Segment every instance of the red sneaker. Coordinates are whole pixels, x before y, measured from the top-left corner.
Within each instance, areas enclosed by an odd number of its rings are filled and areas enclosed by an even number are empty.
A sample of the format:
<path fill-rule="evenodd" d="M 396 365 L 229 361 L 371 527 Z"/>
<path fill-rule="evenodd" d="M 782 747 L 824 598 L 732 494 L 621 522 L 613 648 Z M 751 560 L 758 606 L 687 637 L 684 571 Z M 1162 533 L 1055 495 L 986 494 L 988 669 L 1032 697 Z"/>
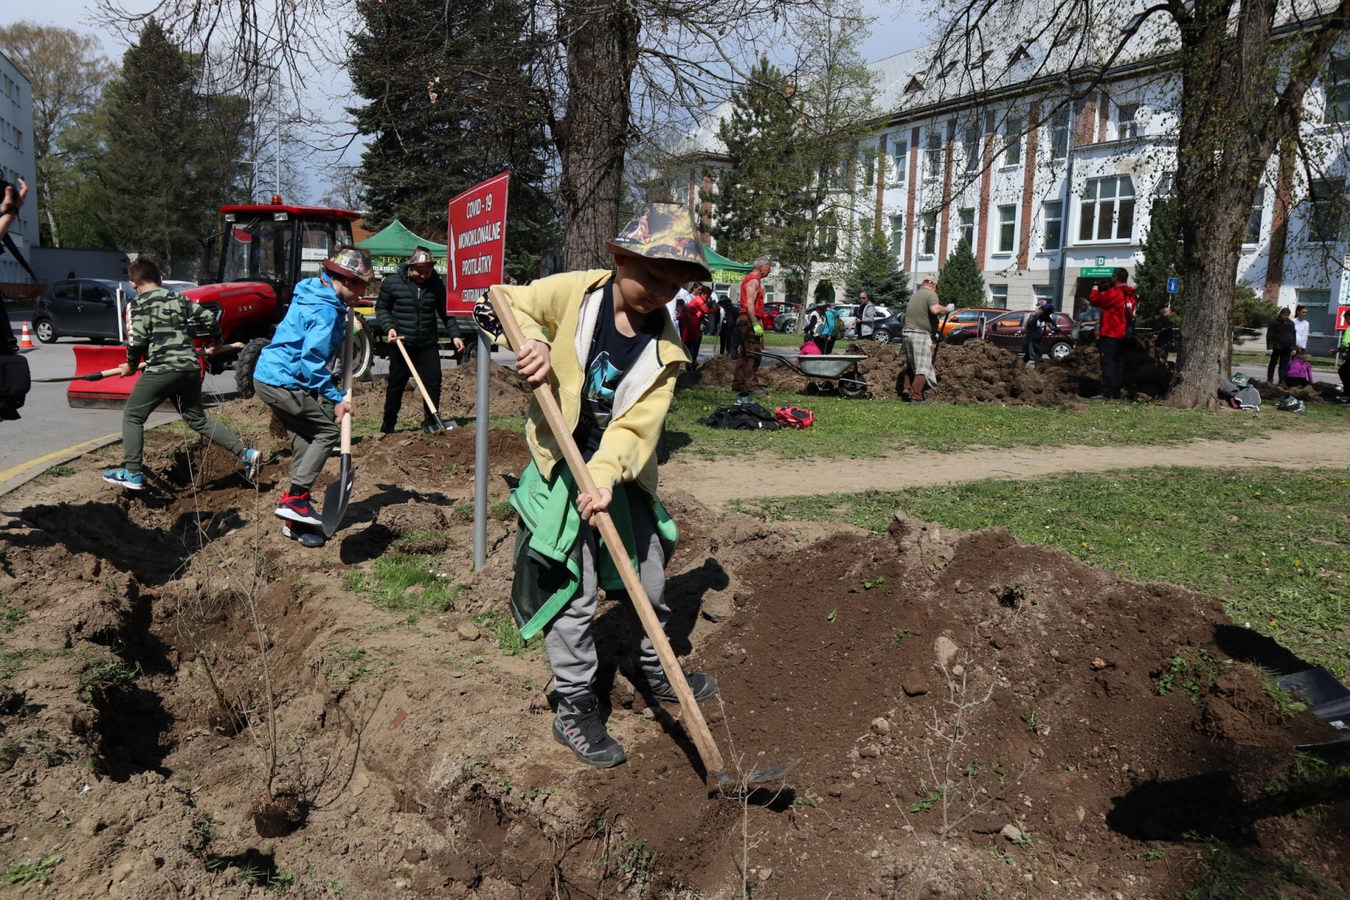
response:
<path fill-rule="evenodd" d="M 314 525 L 321 525 L 322 521 L 312 505 L 309 492 L 305 491 L 298 494 L 283 494 L 275 513 L 279 517 L 297 522 Z"/>

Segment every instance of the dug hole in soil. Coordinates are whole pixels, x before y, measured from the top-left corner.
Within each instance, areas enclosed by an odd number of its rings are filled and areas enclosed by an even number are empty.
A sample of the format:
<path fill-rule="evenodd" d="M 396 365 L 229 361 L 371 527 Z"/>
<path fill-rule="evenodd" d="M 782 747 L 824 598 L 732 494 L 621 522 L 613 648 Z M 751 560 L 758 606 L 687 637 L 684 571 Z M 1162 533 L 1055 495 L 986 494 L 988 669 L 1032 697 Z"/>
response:
<path fill-rule="evenodd" d="M 270 459 L 257 490 L 240 478 L 229 455 L 163 428 L 149 434 L 150 491 L 124 494 L 98 478 L 117 451 L 76 461 L 73 475 L 40 479 L 5 497 L 1 532 L 4 690 L 0 691 L 0 866 L 39 865 L 43 875 L 9 888 L 24 897 L 239 897 L 285 889 L 294 896 L 539 897 L 759 897 L 972 896 L 1171 897 L 1202 870 L 1215 838 L 1258 858 L 1297 861 L 1329 891 L 1350 889 L 1343 861 L 1350 815 L 1346 801 L 1301 818 L 1280 805 L 1296 742 L 1324 739 L 1324 727 L 1306 714 L 1283 718 L 1244 659 L 1297 669 L 1296 660 L 1224 618 L 1219 600 L 1163 584 L 1138 584 L 992 530 L 965 535 L 900 516 L 882 538 L 837 524 L 771 524 L 744 515 L 714 516 L 674 486 L 664 496 L 682 531 L 669 571 L 673 643 L 692 669 L 717 674 L 722 694 L 703 708 L 734 772 L 798 759 L 782 788 L 711 798 L 691 761 L 676 705 L 649 711 L 613 662 L 629 649 L 618 598 L 606 598 L 597 625 L 610 727 L 630 758 L 616 770 L 588 770 L 551 738 L 547 663 L 539 649 L 497 644 L 511 582 L 512 521 L 490 519 L 486 568 L 471 574 L 472 429 L 356 441 L 356 490 L 344 529 L 318 551 L 282 538 L 270 510 L 289 458 L 255 400 L 221 408 Z M 519 433 L 493 431 L 490 496 L 499 505 L 528 456 Z M 376 567 L 399 553 L 425 576 L 405 590 L 376 596 Z"/>

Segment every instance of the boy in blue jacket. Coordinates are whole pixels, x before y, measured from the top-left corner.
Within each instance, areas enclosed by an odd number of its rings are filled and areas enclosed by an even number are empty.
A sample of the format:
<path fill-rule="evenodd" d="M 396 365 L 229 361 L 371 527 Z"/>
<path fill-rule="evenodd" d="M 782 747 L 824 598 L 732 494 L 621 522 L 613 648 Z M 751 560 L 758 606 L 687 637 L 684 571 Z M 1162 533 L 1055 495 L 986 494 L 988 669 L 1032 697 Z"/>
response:
<path fill-rule="evenodd" d="M 357 305 L 373 274 L 368 252 L 340 244 L 323 264 L 324 273 L 297 283 L 287 314 L 260 355 L 253 375 L 256 394 L 270 407 L 291 437 L 293 453 L 289 484 L 276 509 L 277 516 L 291 523 L 319 526 L 322 520 L 312 504 L 309 490 L 340 437 L 338 423 L 352 408 L 334 382 L 328 363 L 342 347 L 349 307 Z M 289 536 L 299 536 L 308 547 L 324 543 L 316 533 L 294 534 L 283 528 Z M 332 403 L 332 412 L 323 405 L 323 399 Z"/>

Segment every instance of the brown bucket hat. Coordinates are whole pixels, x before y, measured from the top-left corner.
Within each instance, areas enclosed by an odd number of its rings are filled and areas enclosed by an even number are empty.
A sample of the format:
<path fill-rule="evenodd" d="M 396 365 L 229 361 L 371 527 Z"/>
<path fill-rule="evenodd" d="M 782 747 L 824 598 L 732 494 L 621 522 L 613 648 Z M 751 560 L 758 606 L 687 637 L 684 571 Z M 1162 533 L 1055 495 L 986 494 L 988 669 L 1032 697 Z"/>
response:
<path fill-rule="evenodd" d="M 430 265 L 434 267 L 435 260 L 433 255 L 428 248 L 419 246 L 413 252 L 408 261 L 408 266 L 426 265 Z"/>
<path fill-rule="evenodd" d="M 373 271 L 370 255 L 366 250 L 356 248 L 349 245 L 339 245 L 334 250 L 334 255 L 323 262 L 323 266 L 329 271 L 342 276 L 361 280 L 368 283 L 373 279 Z"/>
<path fill-rule="evenodd" d="M 711 275 L 703 251 L 703 245 L 698 237 L 689 210 L 679 203 L 648 203 L 605 247 L 613 253 L 626 254 L 648 259 L 673 261 L 685 265 L 689 275 L 688 280 L 711 280 Z"/>

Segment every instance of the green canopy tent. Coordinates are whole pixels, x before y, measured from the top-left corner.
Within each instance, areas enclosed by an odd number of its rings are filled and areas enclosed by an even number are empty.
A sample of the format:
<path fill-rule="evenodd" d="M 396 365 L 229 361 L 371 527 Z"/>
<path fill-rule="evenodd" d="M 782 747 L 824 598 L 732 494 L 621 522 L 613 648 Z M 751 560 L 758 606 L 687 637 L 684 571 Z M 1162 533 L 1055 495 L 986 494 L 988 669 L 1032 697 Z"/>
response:
<path fill-rule="evenodd" d="M 425 247 L 440 261 L 446 258 L 447 246 L 420 237 L 408 229 L 399 221 L 395 220 L 383 229 L 362 241 L 356 243 L 356 247 L 367 250 L 371 254 L 373 267 L 380 274 L 392 273 L 418 246 Z"/>
<path fill-rule="evenodd" d="M 739 263 L 725 257 L 708 247 L 704 246 L 704 254 L 714 282 L 739 282 L 745 274 L 751 271 L 753 266 L 748 264 Z"/>

